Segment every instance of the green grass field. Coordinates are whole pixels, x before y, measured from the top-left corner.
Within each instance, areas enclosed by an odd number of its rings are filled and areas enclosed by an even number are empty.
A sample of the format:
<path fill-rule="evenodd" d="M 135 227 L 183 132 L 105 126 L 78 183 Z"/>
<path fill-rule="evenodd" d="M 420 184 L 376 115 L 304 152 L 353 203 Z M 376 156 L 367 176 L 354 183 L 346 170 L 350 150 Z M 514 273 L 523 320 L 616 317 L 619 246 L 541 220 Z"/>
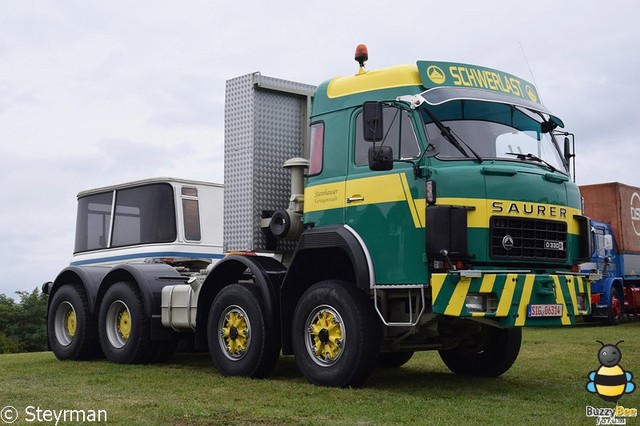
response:
<path fill-rule="evenodd" d="M 621 340 L 622 361 L 620 365 L 634 374 L 635 385 L 640 385 L 640 323 L 629 323 L 617 327 L 581 326 L 572 328 L 526 329 L 519 358 L 507 373 L 496 379 L 480 379 L 455 376 L 448 371 L 435 352 L 417 353 L 411 361 L 399 369 L 376 370 L 364 387 L 359 389 L 338 389 L 317 387 L 308 383 L 299 373 L 292 357 L 282 357 L 271 377 L 264 380 L 222 377 L 212 366 L 208 354 L 177 354 L 171 363 L 160 365 L 115 365 L 103 360 L 87 362 L 59 362 L 51 352 L 10 355 L 0 355 L 0 407 L 11 406 L 16 408 L 19 418 L 14 424 L 35 424 L 36 410 L 106 410 L 108 424 L 232 425 L 239 424 L 275 425 L 280 424 L 364 425 L 427 424 L 511 425 L 528 424 L 596 425 L 596 419 L 585 416 L 585 406 L 614 407 L 585 390 L 588 372 L 599 368 L 597 339 L 614 344 Z M 640 408 L 640 390 L 620 398 L 619 404 L 631 408 Z M 638 417 L 627 419 L 627 425 L 640 424 Z"/>

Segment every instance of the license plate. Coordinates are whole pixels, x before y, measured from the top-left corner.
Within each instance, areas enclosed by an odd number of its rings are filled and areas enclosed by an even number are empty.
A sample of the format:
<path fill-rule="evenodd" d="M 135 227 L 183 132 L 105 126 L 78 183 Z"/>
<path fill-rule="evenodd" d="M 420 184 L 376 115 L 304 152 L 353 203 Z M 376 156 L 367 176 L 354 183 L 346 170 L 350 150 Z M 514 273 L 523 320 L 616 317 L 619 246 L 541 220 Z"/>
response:
<path fill-rule="evenodd" d="M 563 314 L 563 305 L 559 304 L 529 304 L 528 307 L 528 317 L 561 317 Z"/>
<path fill-rule="evenodd" d="M 545 249 L 550 250 L 554 250 L 563 251 L 564 249 L 564 242 L 562 241 L 545 240 L 544 243 Z"/>

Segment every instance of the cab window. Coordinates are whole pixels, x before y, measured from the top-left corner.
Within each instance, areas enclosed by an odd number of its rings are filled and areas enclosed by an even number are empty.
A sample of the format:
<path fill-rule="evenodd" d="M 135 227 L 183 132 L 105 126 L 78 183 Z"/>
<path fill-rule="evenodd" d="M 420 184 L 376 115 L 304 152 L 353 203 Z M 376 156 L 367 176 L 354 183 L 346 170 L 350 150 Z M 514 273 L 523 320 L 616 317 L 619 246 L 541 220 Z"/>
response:
<path fill-rule="evenodd" d="M 383 123 L 384 127 L 383 132 L 384 138 L 383 145 L 392 147 L 394 159 L 408 159 L 417 158 L 420 154 L 420 148 L 411 121 L 408 111 L 398 108 L 386 105 L 383 109 Z M 354 160 L 356 165 L 363 165 L 368 163 L 368 149 L 373 146 L 371 142 L 365 141 L 363 135 L 363 116 L 360 112 L 356 118 L 355 145 L 355 155 Z M 382 142 L 376 142 L 377 145 Z"/>

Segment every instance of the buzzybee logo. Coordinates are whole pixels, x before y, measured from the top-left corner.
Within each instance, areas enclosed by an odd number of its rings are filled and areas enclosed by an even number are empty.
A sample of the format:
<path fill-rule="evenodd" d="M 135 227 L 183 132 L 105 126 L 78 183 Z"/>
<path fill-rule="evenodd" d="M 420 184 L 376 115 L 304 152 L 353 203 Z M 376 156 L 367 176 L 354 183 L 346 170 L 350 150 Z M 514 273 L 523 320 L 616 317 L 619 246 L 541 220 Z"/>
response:
<path fill-rule="evenodd" d="M 601 366 L 596 370 L 589 372 L 586 386 L 586 390 L 590 393 L 598 395 L 602 400 L 616 404 L 615 408 L 600 408 L 589 406 L 586 407 L 586 417 L 594 417 L 597 419 L 596 424 L 626 424 L 626 418 L 631 417 L 637 417 L 637 408 L 626 408 L 618 404 L 619 399 L 624 395 L 633 393 L 636 387 L 633 381 L 633 373 L 624 370 L 620 363 L 622 357 L 622 353 L 618 345 L 624 341 L 620 341 L 615 344 L 606 344 L 598 340 L 596 341 L 601 344 L 597 357 Z"/>

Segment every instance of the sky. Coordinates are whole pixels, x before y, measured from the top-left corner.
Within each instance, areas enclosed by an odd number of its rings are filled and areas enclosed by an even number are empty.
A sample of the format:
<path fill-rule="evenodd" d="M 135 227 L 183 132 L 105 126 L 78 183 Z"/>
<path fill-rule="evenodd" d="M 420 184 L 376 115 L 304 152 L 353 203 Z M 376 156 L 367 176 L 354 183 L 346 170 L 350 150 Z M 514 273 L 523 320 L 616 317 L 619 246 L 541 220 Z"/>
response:
<path fill-rule="evenodd" d="M 5 264 L 0 279 L 0 293 L 15 297 L 15 291 L 30 291 L 53 279 L 70 261 L 73 249 L 77 192 L 86 189 L 150 177 L 169 176 L 223 183 L 223 120 L 225 80 L 253 72 L 314 85 L 334 76 L 353 74 L 358 70 L 353 56 L 356 45 L 363 42 L 369 47 L 368 69 L 433 60 L 469 63 L 499 69 L 535 82 L 545 106 L 563 119 L 567 130 L 576 134 L 576 178 L 578 184 L 617 181 L 640 187 L 637 160 L 640 156 L 640 120 L 636 101 L 640 98 L 640 1 L 557 1 L 516 2 L 511 0 L 384 1 L 328 0 L 321 2 L 244 0 L 240 2 L 144 0 L 121 1 L 67 0 L 48 1 L 0 0 L 0 257 Z"/>

